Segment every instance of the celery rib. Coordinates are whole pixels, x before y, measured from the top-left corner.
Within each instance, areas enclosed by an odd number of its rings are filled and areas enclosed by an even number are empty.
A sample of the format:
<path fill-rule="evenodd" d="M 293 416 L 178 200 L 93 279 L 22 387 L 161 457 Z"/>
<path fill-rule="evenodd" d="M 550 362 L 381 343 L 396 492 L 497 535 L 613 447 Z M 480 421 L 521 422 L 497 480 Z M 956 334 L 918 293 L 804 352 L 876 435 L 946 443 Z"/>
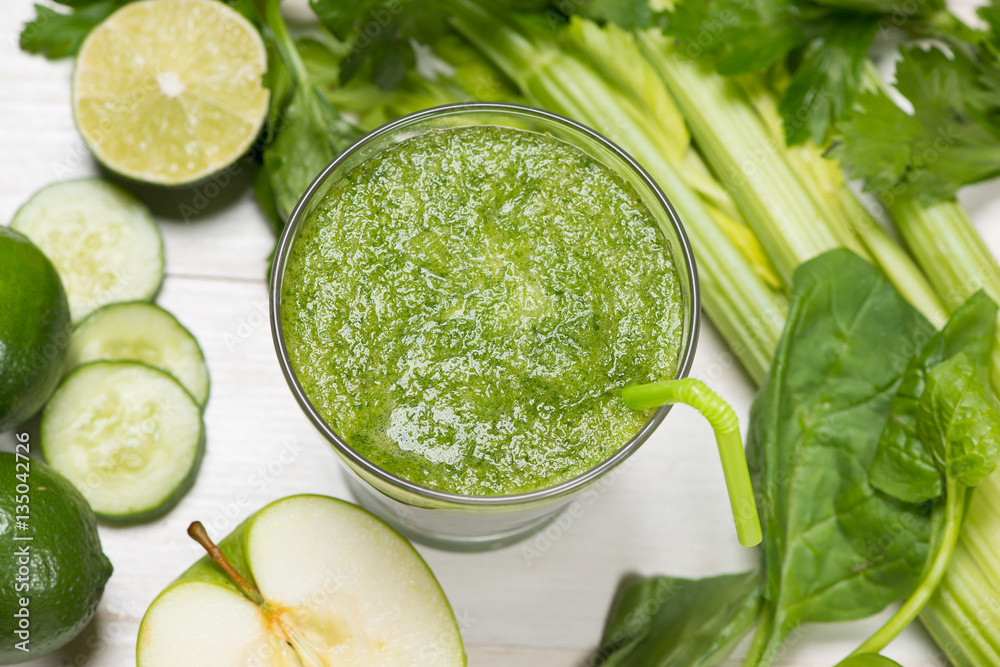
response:
<path fill-rule="evenodd" d="M 969 664 L 981 666 L 1000 664 L 1000 637 L 997 632 L 997 618 L 1000 599 L 963 550 L 956 549 L 952 557 L 952 562 L 942 581 L 928 605 L 921 614 L 921 621 L 934 634 L 936 643 L 949 654 L 968 655 L 975 656 Z"/>
<path fill-rule="evenodd" d="M 958 605 L 955 595 L 950 589 L 950 582 L 947 574 L 945 580 L 940 586 L 934 597 L 921 614 L 920 620 L 951 663 L 958 667 L 976 667 L 1000 664 L 1000 656 L 977 636 L 975 619 L 971 617 Z"/>
<path fill-rule="evenodd" d="M 995 573 L 1000 575 L 1000 556 L 995 545 L 1000 544 L 1000 476 L 992 475 L 977 486 L 968 507 L 958 547 L 968 553 L 972 562 L 983 573 Z M 991 587 L 995 588 L 998 584 L 994 583 Z M 1000 591 L 996 592 L 1000 600 Z"/>
<path fill-rule="evenodd" d="M 688 122 L 689 128 L 700 151 L 718 178 L 723 182 L 771 258 L 786 285 L 790 284 L 792 273 L 799 264 L 825 251 L 843 245 L 842 240 L 835 235 L 812 198 L 801 188 L 783 153 L 783 146 L 771 138 L 751 106 L 734 84 L 694 62 L 675 57 L 668 51 L 669 43 L 645 31 L 640 38 L 647 57 L 657 70 Z"/>
<path fill-rule="evenodd" d="M 997 632 L 1000 603 L 1000 574 L 992 548 L 981 540 L 1000 534 L 1000 516 L 992 509 L 1000 505 L 1000 471 L 996 471 L 976 490 L 969 508 L 969 524 L 963 534 L 944 582 L 945 589 L 929 603 L 925 623 L 945 650 L 971 650 L 971 645 L 988 640 L 994 652 L 983 659 L 972 659 L 968 665 L 1000 665 L 1000 637 Z M 964 208 L 956 202 L 942 202 L 928 207 L 910 199 L 896 199 L 890 207 L 896 226 L 911 252 L 930 280 L 947 309 L 952 310 L 979 289 L 983 289 L 995 300 L 1000 300 L 1000 268 L 976 231 Z M 957 624 L 948 614 L 954 614 L 956 605 L 974 606 L 971 627 Z M 991 361 L 991 381 L 994 387 L 1000 387 L 1000 346 L 995 345 Z M 987 612 L 993 617 L 987 620 L 976 617 Z"/>

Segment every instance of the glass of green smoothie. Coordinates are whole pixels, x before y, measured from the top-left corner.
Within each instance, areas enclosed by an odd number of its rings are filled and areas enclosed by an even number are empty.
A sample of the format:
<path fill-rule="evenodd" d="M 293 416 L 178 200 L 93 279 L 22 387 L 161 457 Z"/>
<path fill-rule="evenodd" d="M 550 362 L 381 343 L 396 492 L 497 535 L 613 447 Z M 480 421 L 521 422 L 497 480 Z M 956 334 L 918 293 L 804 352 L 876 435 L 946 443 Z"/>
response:
<path fill-rule="evenodd" d="M 304 412 L 345 462 L 352 491 L 361 504 L 413 539 L 444 548 L 473 551 L 509 544 L 543 527 L 590 485 L 611 472 L 639 448 L 667 415 L 670 406 L 632 411 L 620 399 L 625 385 L 686 377 L 693 360 L 699 325 L 699 291 L 693 255 L 680 221 L 661 189 L 629 155 L 593 130 L 555 114 L 516 104 L 468 103 L 424 110 L 380 127 L 343 152 L 321 172 L 301 198 L 279 240 L 270 281 L 270 315 L 275 346 L 285 378 Z"/>

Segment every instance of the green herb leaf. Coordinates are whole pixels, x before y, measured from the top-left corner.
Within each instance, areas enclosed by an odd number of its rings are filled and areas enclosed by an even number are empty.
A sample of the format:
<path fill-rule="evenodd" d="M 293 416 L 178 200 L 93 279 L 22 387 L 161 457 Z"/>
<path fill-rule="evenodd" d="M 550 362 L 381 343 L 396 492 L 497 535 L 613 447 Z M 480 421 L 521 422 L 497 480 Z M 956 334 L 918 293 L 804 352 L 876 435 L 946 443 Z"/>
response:
<path fill-rule="evenodd" d="M 732 75 L 756 72 L 780 62 L 793 77 L 781 101 L 787 143 L 791 145 L 810 139 L 825 145 L 831 126 L 848 121 L 861 88 L 863 65 L 876 32 L 882 28 L 905 29 L 908 33 L 936 38 L 950 45 L 955 56 L 949 65 L 940 61 L 925 64 L 914 78 L 926 93 L 913 97 L 900 87 L 918 110 L 913 121 L 887 99 L 870 94 L 862 98 L 861 120 L 844 133 L 851 145 L 849 162 L 858 176 L 872 180 L 868 188 L 899 186 L 921 176 L 920 187 L 912 189 L 924 202 L 950 197 L 962 184 L 976 182 L 1000 174 L 1000 94 L 1000 69 L 997 65 L 997 18 L 989 7 L 980 12 L 993 32 L 974 31 L 946 11 L 943 0 L 930 0 L 904 8 L 892 0 L 680 0 L 668 21 L 667 32 L 679 38 L 683 55 L 711 58 L 720 74 Z M 955 98 L 950 91 L 955 69 L 968 79 L 963 98 Z M 925 110 L 916 98 L 936 100 Z M 984 133 L 995 135 L 984 143 Z M 971 75 L 966 63 L 975 63 Z M 946 82 L 949 91 L 937 89 Z M 978 41 L 993 44 L 992 50 Z"/>
<path fill-rule="evenodd" d="M 606 667 L 691 667 L 715 664 L 729 654 L 735 645 L 749 630 L 755 621 L 761 604 L 760 575 L 754 571 L 695 580 L 660 576 L 628 587 L 614 606 L 595 665 Z"/>
<path fill-rule="evenodd" d="M 20 37 L 20 48 L 26 52 L 40 54 L 48 58 L 53 59 L 76 55 L 83 42 L 92 29 L 118 9 L 135 0 L 54 0 L 60 4 L 72 8 L 72 12 L 62 13 L 40 4 L 35 4 L 36 18 L 26 23 Z M 258 26 L 259 20 L 253 5 L 253 0 L 223 0 L 231 7 L 235 9 Z"/>
<path fill-rule="evenodd" d="M 341 55 L 333 51 L 328 44 L 313 37 L 307 37 L 297 40 L 296 45 L 303 62 L 310 81 L 316 85 L 326 88 L 335 86 L 339 84 Z"/>
<path fill-rule="evenodd" d="M 255 198 L 266 218 L 271 225 L 275 232 L 279 232 L 283 226 L 284 220 L 278 208 L 275 194 L 271 186 L 270 176 L 266 168 L 261 166 L 254 172 L 253 179 L 253 183 Z"/>
<path fill-rule="evenodd" d="M 989 4 L 979 8 L 977 11 L 978 17 L 988 26 L 987 39 L 994 48 L 1000 50 L 1000 2 L 993 1 Z"/>
<path fill-rule="evenodd" d="M 307 86 L 296 87 L 291 100 L 284 113 L 273 141 L 264 151 L 264 164 L 270 175 L 271 186 L 279 209 L 285 218 L 291 213 L 302 194 L 319 172 L 341 151 L 362 135 L 359 130 L 340 116 L 318 88 Z"/>
<path fill-rule="evenodd" d="M 945 490 L 941 472 L 917 432 L 917 407 L 924 392 L 927 374 L 939 364 L 961 352 L 977 363 L 986 364 L 992 349 L 996 328 L 997 306 L 981 289 L 958 308 L 940 332 L 931 337 L 911 363 L 893 400 L 890 416 L 882 433 L 869 477 L 873 486 L 893 496 L 909 502 L 921 502 L 939 497 Z"/>
<path fill-rule="evenodd" d="M 446 29 L 447 16 L 439 0 L 365 0 L 358 2 L 344 2 L 340 0 L 310 0 L 310 4 L 324 25 L 341 40 L 350 42 L 352 48 L 341 64 L 340 79 L 344 84 L 356 75 L 366 63 L 371 67 L 370 79 L 384 89 L 393 89 L 401 83 L 415 62 L 415 55 L 410 43 L 412 39 L 425 43 Z"/>
<path fill-rule="evenodd" d="M 267 29 L 264 33 L 271 65 L 266 83 L 272 91 L 263 161 L 268 174 L 270 194 L 281 217 L 287 218 L 310 183 L 337 154 L 362 135 L 361 130 L 343 118 L 331 104 L 312 76 L 329 76 L 330 61 L 313 52 L 307 62 L 291 37 L 278 8 L 278 0 L 267 0 L 264 9 Z M 256 190 L 263 197 L 268 197 L 267 188 L 261 187 Z M 308 48 L 315 51 L 315 44 L 309 43 Z"/>
<path fill-rule="evenodd" d="M 908 170 L 911 156 L 911 144 L 917 140 L 922 130 L 917 120 L 904 112 L 882 91 L 870 91 L 861 94 L 856 101 L 856 107 L 851 117 L 837 125 L 843 140 L 830 153 L 856 178 L 865 179 L 865 191 L 882 192 L 890 190 Z"/>
<path fill-rule="evenodd" d="M 897 194 L 905 193 L 923 203 L 952 198 L 960 187 L 1000 175 L 1000 97 L 996 94 L 1000 81 L 1000 68 L 993 59 L 975 63 L 963 50 L 954 50 L 950 56 L 938 49 L 906 48 L 896 70 L 897 88 L 913 105 L 913 115 L 901 110 L 882 93 L 868 93 L 859 98 L 857 112 L 840 126 L 844 144 L 835 152 L 854 177 L 865 179 L 865 190 L 881 192 L 891 189 Z"/>
<path fill-rule="evenodd" d="M 650 8 L 648 0 L 589 0 L 582 5 L 576 13 L 580 16 L 604 23 L 608 22 L 627 29 L 646 28 L 653 24 L 654 14 Z"/>
<path fill-rule="evenodd" d="M 682 53 L 690 57 L 707 57 L 714 61 L 718 72 L 726 76 L 757 72 L 783 60 L 793 69 L 791 81 L 781 100 L 780 109 L 785 116 L 786 142 L 793 145 L 811 138 L 818 143 L 824 143 L 831 126 L 849 110 L 859 85 L 864 62 L 882 17 L 875 13 L 847 13 L 837 6 L 829 7 L 801 0 L 682 0 L 670 15 L 666 31 L 680 40 Z"/>
<path fill-rule="evenodd" d="M 868 616 L 909 593 L 919 579 L 928 550 L 929 522 L 925 508 L 908 505 L 870 487 L 868 472 L 897 387 L 914 353 L 912 340 L 930 325 L 875 268 L 848 250 L 831 250 L 800 266 L 796 272 L 790 313 L 767 380 L 752 407 L 748 454 L 765 526 L 764 553 L 768 581 L 765 595 L 773 609 L 768 640 L 754 643 L 762 648 L 759 656 L 773 656 L 789 631 L 803 622 L 851 620 Z"/>
<path fill-rule="evenodd" d="M 928 375 L 926 389 L 919 403 L 917 414 L 918 432 L 941 470 L 965 486 L 976 486 L 994 470 L 1000 458 L 1000 407 L 990 390 L 986 367 L 973 361 L 962 352 L 934 367 Z"/>
<path fill-rule="evenodd" d="M 859 13 L 886 15 L 892 15 L 897 23 L 902 19 L 922 17 L 944 8 L 944 0 L 922 0 L 913 7 L 902 7 L 898 0 L 811 0 L 814 4 L 836 9 Z"/>
<path fill-rule="evenodd" d="M 849 107 L 860 84 L 864 63 L 879 25 L 880 17 L 876 15 L 863 15 L 844 18 L 830 18 L 822 34 L 810 42 L 801 63 L 797 68 L 780 102 L 779 111 L 783 114 L 786 140 L 788 144 L 799 144 L 811 138 L 817 145 L 824 145 L 829 129 Z"/>
<path fill-rule="evenodd" d="M 684 0 L 676 5 L 669 17 L 666 33 L 678 38 L 682 47 L 682 53 L 690 57 L 708 57 L 715 61 L 719 72 L 728 75 L 756 72 L 775 63 L 789 51 L 805 42 L 806 35 L 794 19 L 799 10 L 793 0 Z"/>
<path fill-rule="evenodd" d="M 53 59 L 75 55 L 86 37 L 92 29 L 119 8 L 130 0 L 101 0 L 93 3 L 79 3 L 80 9 L 70 13 L 62 13 L 40 4 L 35 5 L 37 15 L 35 19 L 25 24 L 20 36 L 19 44 L 21 49 L 27 52 L 41 54 L 48 58 Z"/>

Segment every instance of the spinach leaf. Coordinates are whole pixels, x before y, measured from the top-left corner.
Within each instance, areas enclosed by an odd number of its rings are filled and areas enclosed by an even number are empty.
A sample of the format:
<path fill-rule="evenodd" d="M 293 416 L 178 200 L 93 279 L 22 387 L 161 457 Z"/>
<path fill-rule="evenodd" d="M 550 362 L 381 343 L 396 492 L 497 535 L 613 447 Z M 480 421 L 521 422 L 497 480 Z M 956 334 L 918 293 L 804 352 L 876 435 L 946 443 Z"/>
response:
<path fill-rule="evenodd" d="M 940 332 L 931 337 L 911 363 L 894 398 L 890 415 L 882 434 L 869 477 L 871 484 L 880 490 L 908 502 L 920 502 L 940 496 L 945 491 L 941 473 L 917 432 L 917 407 L 924 390 L 928 373 L 943 361 L 961 352 L 971 360 L 984 365 L 988 362 L 995 334 L 997 306 L 981 289 L 958 308 Z"/>
<path fill-rule="evenodd" d="M 934 549 L 917 587 L 891 618 L 856 650 L 856 654 L 879 652 L 916 618 L 940 584 L 958 540 L 969 488 L 979 483 L 994 470 L 1000 457 L 1000 408 L 990 391 L 985 366 L 972 360 L 962 352 L 938 365 L 930 371 L 916 413 L 918 434 L 944 478 L 945 488 L 943 498 L 934 501 L 935 530 Z"/>
<path fill-rule="evenodd" d="M 936 470 L 943 490 L 933 501 L 933 549 L 918 586 L 889 620 L 856 650 L 855 654 L 878 653 L 919 614 L 942 580 L 959 536 L 969 487 L 975 486 L 994 470 L 1000 457 L 1000 407 L 991 393 L 985 363 L 990 352 L 997 308 L 985 296 L 977 295 L 963 306 L 946 328 L 929 342 L 921 356 L 941 362 L 928 369 L 929 361 L 917 365 L 924 377 L 912 419 L 926 462 Z M 882 467 L 882 474 L 904 473 L 907 471 Z M 950 345 L 963 344 L 966 349 L 959 351 L 948 349 Z M 898 486 L 906 487 L 906 479 L 892 481 Z"/>
<path fill-rule="evenodd" d="M 926 508 L 904 503 L 871 487 L 867 476 L 895 393 L 915 351 L 913 341 L 931 326 L 877 270 L 847 250 L 839 249 L 822 254 L 797 268 L 789 316 L 766 382 L 751 409 L 748 456 L 764 520 L 764 558 L 767 576 L 765 593 L 771 618 L 763 620 L 768 639 L 754 642 L 757 654 L 749 656 L 747 664 L 765 664 L 773 658 L 788 633 L 803 622 L 852 620 L 870 615 L 909 593 L 919 579 L 928 552 L 929 524 Z"/>
<path fill-rule="evenodd" d="M 975 363 L 964 353 L 959 353 L 931 370 L 917 410 L 917 428 L 921 439 L 930 452 L 939 469 L 948 477 L 953 477 L 964 486 L 976 486 L 995 469 L 1000 456 L 1000 408 L 990 389 L 986 367 L 981 363 Z"/>
<path fill-rule="evenodd" d="M 631 585 L 623 594 L 613 609 L 595 665 L 606 667 L 626 666 L 631 667 L 705 667 L 716 664 L 727 656 L 756 620 L 761 603 L 760 576 L 756 571 L 694 580 L 669 577 L 659 577 Z"/>

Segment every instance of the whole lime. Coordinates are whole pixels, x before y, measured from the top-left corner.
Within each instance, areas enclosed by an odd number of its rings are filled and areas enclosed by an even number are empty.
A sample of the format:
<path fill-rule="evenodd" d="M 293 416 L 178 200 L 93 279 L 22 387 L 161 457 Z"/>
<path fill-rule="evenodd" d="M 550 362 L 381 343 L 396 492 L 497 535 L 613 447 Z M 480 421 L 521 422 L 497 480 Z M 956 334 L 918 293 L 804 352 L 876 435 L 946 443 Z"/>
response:
<path fill-rule="evenodd" d="M 78 635 L 95 612 L 113 568 L 101 548 L 95 517 L 85 499 L 70 482 L 41 461 L 17 457 L 12 453 L 0 451 L 0 604 L 0 665 L 8 665 L 35 659 L 64 645 Z"/>
<path fill-rule="evenodd" d="M 7 227 L 0 226 L 0 431 L 6 430 L 34 414 L 47 399 L 60 379 L 69 344 L 70 318 L 66 296 L 60 279 L 52 263 L 29 239 Z M 3 488 L 8 488 L 4 479 Z"/>

